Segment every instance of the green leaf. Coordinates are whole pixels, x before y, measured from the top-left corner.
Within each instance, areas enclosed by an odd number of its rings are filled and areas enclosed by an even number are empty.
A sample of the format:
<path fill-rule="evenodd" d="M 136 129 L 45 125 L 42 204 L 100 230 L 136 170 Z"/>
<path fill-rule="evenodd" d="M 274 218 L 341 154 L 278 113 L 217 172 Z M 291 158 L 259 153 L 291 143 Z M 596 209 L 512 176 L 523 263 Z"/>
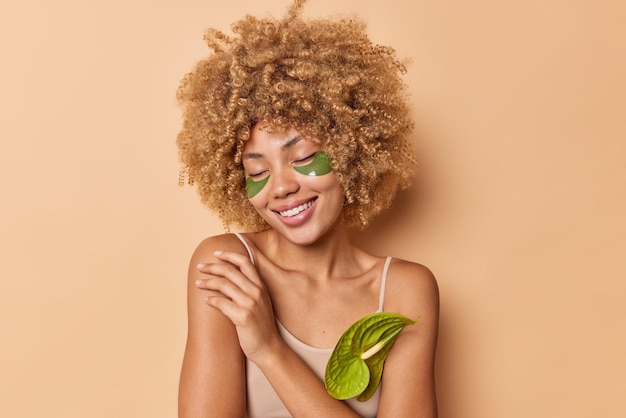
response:
<path fill-rule="evenodd" d="M 406 326 L 417 322 L 417 321 L 395 313 L 382 312 L 369 315 L 352 324 L 341 336 L 330 357 L 326 368 L 325 383 L 328 393 L 335 398 L 342 400 L 358 396 L 358 401 L 366 401 L 374 394 L 381 380 L 384 363 L 397 337 Z"/>
<path fill-rule="evenodd" d="M 378 352 L 371 357 L 365 360 L 366 363 L 370 372 L 370 381 L 365 390 L 361 393 L 357 399 L 362 402 L 366 401 L 373 396 L 381 381 L 384 363 L 393 345 L 398 334 L 402 331 L 403 327 L 396 329 L 390 336 L 385 339 L 388 342 Z"/>

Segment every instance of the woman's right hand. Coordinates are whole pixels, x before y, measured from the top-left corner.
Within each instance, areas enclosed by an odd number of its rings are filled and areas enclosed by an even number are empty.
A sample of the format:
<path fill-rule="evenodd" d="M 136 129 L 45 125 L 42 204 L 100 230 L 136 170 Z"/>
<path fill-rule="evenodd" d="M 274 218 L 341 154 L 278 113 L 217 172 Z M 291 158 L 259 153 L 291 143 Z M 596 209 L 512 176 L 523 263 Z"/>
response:
<path fill-rule="evenodd" d="M 256 363 L 265 355 L 271 355 L 272 351 L 281 345 L 282 341 L 277 330 L 270 296 L 267 288 L 260 277 L 254 265 L 247 256 L 231 251 L 217 251 L 213 254 L 220 262 L 199 264 L 197 269 L 207 277 L 199 279 L 195 283 L 198 288 L 211 291 L 204 299 L 207 304 L 222 312 L 235 326 L 241 348 L 245 355 L 252 361 Z"/>

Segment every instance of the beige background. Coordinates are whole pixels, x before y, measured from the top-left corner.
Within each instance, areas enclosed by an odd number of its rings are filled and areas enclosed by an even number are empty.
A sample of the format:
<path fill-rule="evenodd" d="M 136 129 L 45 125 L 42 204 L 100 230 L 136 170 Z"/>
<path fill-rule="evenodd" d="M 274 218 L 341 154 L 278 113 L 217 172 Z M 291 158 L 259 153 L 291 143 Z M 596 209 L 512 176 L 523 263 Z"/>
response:
<path fill-rule="evenodd" d="M 307 17 L 357 11 L 369 24 L 375 41 L 396 46 L 401 56 L 414 58 L 407 80 L 412 90 L 422 162 L 418 184 L 365 236 L 368 248 L 428 264 L 440 281 L 442 304 L 438 378 L 441 418 L 618 417 L 626 416 L 626 335 L 624 321 L 626 214 L 626 8 L 621 1 L 526 0 L 430 1 L 312 0 L 306 11 Z M 33 1 L 0 5 L 0 182 L 0 339 L 0 417 L 174 417 L 177 381 L 185 334 L 185 270 L 192 249 L 205 236 L 221 232 L 221 224 L 200 205 L 193 189 L 177 187 L 178 166 L 174 141 L 181 118 L 173 96 L 179 79 L 206 50 L 201 38 L 208 25 L 228 30 L 228 23 L 246 13 L 281 15 L 290 1 L 94 0 Z"/>

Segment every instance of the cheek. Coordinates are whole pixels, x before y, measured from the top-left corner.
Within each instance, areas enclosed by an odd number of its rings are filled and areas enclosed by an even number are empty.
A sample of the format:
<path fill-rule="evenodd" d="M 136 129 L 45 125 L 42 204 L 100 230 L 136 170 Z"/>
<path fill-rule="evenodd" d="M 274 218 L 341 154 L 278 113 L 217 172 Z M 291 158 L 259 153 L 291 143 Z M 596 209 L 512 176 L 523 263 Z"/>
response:
<path fill-rule="evenodd" d="M 266 200 L 262 198 L 262 193 L 259 195 L 257 195 L 253 197 L 248 197 L 248 200 L 255 210 L 260 211 L 261 208 L 265 205 L 266 201 Z"/>
<path fill-rule="evenodd" d="M 323 176 L 315 177 L 311 177 L 308 179 L 312 180 L 311 184 L 311 188 L 316 189 L 321 192 L 331 197 L 339 197 L 343 202 L 344 192 L 343 188 L 341 185 L 334 174 L 335 173 L 331 173 Z"/>

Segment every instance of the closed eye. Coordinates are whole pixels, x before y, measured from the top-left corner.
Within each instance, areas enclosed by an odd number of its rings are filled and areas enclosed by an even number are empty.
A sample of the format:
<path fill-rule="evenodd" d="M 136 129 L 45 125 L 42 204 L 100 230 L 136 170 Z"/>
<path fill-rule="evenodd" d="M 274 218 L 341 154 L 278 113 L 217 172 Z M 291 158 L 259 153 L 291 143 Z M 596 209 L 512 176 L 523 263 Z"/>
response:
<path fill-rule="evenodd" d="M 313 153 L 304 158 L 296 160 L 292 163 L 296 164 L 302 164 L 310 162 L 315 156 L 318 153 L 316 152 Z"/>
<path fill-rule="evenodd" d="M 263 175 L 267 173 L 267 170 L 263 170 L 263 171 L 252 173 L 247 174 L 247 177 L 253 179 L 262 177 Z"/>

